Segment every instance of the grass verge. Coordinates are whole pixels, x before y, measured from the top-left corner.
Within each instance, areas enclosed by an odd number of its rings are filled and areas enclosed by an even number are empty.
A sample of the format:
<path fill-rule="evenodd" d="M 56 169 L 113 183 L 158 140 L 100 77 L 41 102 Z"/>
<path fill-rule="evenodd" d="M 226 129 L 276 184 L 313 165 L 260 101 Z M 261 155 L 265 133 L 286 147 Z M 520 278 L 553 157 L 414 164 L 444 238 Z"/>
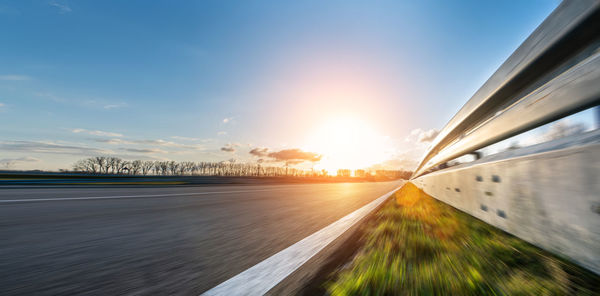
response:
<path fill-rule="evenodd" d="M 334 295 L 545 295 L 600 295 L 600 277 L 579 267 L 432 198 L 412 184 L 407 182 L 384 207 L 377 212 L 375 219 L 368 223 L 361 239 L 361 246 L 352 261 L 334 274 L 325 285 L 329 294 Z"/>

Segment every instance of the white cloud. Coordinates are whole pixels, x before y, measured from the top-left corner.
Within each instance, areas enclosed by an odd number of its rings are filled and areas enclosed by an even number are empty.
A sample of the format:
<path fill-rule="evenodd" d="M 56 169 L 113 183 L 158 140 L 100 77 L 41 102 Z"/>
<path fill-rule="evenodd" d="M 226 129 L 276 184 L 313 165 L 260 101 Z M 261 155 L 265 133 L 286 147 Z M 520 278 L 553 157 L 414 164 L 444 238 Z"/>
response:
<path fill-rule="evenodd" d="M 25 75 L 20 75 L 10 74 L 8 75 L 0 75 L 0 80 L 7 81 L 24 81 L 32 79 L 30 77 Z"/>
<path fill-rule="evenodd" d="M 116 104 L 108 104 L 103 106 L 104 109 L 109 110 L 122 108 L 127 107 L 127 104 L 125 103 L 118 103 Z"/>
<path fill-rule="evenodd" d="M 203 145 L 194 144 L 190 144 L 192 145 L 178 143 L 170 141 L 166 141 L 161 139 L 157 139 L 155 140 L 132 140 L 133 143 L 142 144 L 155 145 L 159 146 L 172 147 L 180 148 L 193 149 L 198 150 L 203 149 Z"/>
<path fill-rule="evenodd" d="M 77 155 L 82 155 L 86 156 L 104 154 L 111 154 L 113 151 L 106 150 L 74 144 L 66 144 L 42 141 L 4 141 L 0 143 L 0 151 L 7 151 L 23 153 L 49 153 L 54 154 Z"/>
<path fill-rule="evenodd" d="M 72 11 L 72 9 L 66 4 L 59 3 L 55 1 L 51 1 L 49 4 L 49 5 L 58 9 L 58 10 L 61 14 L 68 13 Z"/>
<path fill-rule="evenodd" d="M 203 139 L 190 137 L 176 136 L 172 136 L 171 138 L 173 139 L 185 141 L 203 141 Z"/>
<path fill-rule="evenodd" d="M 227 117 L 229 118 L 224 118 L 222 122 L 225 124 L 229 123 L 233 121 L 234 117 Z"/>
<path fill-rule="evenodd" d="M 104 143 L 114 145 L 124 145 L 149 146 L 159 146 L 164 147 L 177 148 L 191 150 L 203 150 L 206 148 L 200 144 L 184 144 L 170 141 L 166 141 L 161 139 L 152 139 L 136 140 L 130 139 L 108 138 L 97 138 L 90 140 L 100 143 Z M 174 151 L 165 151 L 165 153 L 169 153 Z"/>
<path fill-rule="evenodd" d="M 122 150 L 130 152 L 139 153 L 163 153 L 161 154 L 168 153 L 168 152 L 164 150 L 153 148 L 126 148 L 122 149 Z"/>
<path fill-rule="evenodd" d="M 0 164 L 7 168 L 10 168 L 19 163 L 28 162 L 39 162 L 40 160 L 36 158 L 27 156 L 28 157 L 12 158 L 8 158 L 0 159 Z"/>
<path fill-rule="evenodd" d="M 406 142 L 412 142 L 425 143 L 433 141 L 435 138 L 439 133 L 439 131 L 435 129 L 426 130 L 420 129 L 422 128 L 418 128 L 412 130 L 409 136 L 408 135 L 405 139 Z"/>
<path fill-rule="evenodd" d="M 588 128 L 582 123 L 573 123 L 568 119 L 564 119 L 554 123 L 550 126 L 548 132 L 544 136 L 547 141 L 563 138 L 571 135 L 578 134 L 585 132 Z"/>
<path fill-rule="evenodd" d="M 418 141 L 423 143 L 426 142 L 430 142 L 434 140 L 435 138 L 439 133 L 439 131 L 435 129 L 431 129 L 427 131 L 425 131 L 419 134 Z"/>
<path fill-rule="evenodd" d="M 109 139 L 102 138 L 98 139 L 90 139 L 96 142 L 109 144 L 113 145 L 122 144 L 131 144 L 131 142 L 123 140 L 124 139 L 114 138 Z"/>
<path fill-rule="evenodd" d="M 419 128 L 415 128 L 402 140 L 400 138 L 396 144 L 396 151 L 391 152 L 391 157 L 387 160 L 371 167 L 371 169 L 393 169 L 414 170 L 418 163 L 421 159 L 431 141 L 439 134 L 439 130 L 433 129 L 426 130 Z"/>
<path fill-rule="evenodd" d="M 116 137 L 123 137 L 123 134 L 111 132 L 96 130 L 89 130 L 78 128 L 71 130 L 74 133 L 83 133 L 96 136 Z"/>
<path fill-rule="evenodd" d="M 8 158 L 0 159 L 0 162 L 14 161 L 25 162 L 35 162 L 40 161 L 39 159 L 32 157 L 26 156 L 28 157 L 12 158 Z"/>
<path fill-rule="evenodd" d="M 227 132 L 225 131 L 220 131 L 216 133 L 218 134 L 217 135 L 223 136 L 221 135 L 227 135 Z"/>
<path fill-rule="evenodd" d="M 221 146 L 220 150 L 226 152 L 235 153 L 236 149 L 236 148 L 240 146 L 240 144 L 236 143 L 229 143 L 222 147 Z"/>
<path fill-rule="evenodd" d="M 573 122 L 570 118 L 566 118 L 550 124 L 546 129 L 540 129 L 539 133 L 534 131 L 527 134 L 527 136 L 511 144 L 513 144 L 517 146 L 524 147 L 558 139 L 576 134 L 579 134 L 588 131 L 589 129 L 584 122 Z"/>
<path fill-rule="evenodd" d="M 402 155 L 397 156 L 381 163 L 372 166 L 368 169 L 375 170 L 381 169 L 388 170 L 414 170 L 418 164 L 418 162 L 415 158 Z"/>

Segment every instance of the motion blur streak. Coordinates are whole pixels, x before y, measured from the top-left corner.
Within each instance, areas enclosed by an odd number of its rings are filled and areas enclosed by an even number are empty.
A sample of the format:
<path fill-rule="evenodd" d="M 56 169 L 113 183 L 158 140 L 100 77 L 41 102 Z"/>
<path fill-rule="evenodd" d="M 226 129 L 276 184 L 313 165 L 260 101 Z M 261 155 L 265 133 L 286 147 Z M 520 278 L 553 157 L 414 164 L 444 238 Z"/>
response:
<path fill-rule="evenodd" d="M 0 246 L 0 285 L 3 295 L 17 295 L 96 294 L 113 295 L 126 293 L 197 295 L 232 277 L 343 217 L 397 187 L 399 182 L 354 183 L 332 184 L 188 187 L 90 188 L 0 189 L 0 199 L 18 199 L 33 195 L 37 198 L 125 195 L 200 193 L 197 195 L 173 196 L 164 198 L 113 199 L 1 204 L 0 209 L 0 237 L 5 238 Z M 224 191 L 266 190 L 277 189 L 272 191 L 199 195 L 203 192 Z"/>
<path fill-rule="evenodd" d="M 359 240 L 360 248 L 353 260 L 347 264 L 325 285 L 330 295 L 526 295 L 597 295 L 600 277 L 572 263 L 553 255 L 436 200 L 411 183 L 408 183 L 387 202 L 377 214 L 378 220 L 367 223 L 364 234 Z"/>
<path fill-rule="evenodd" d="M 309 236 L 295 244 L 261 262 L 203 294 L 204 296 L 231 295 L 261 295 L 265 294 L 283 280 L 345 232 L 375 209 L 389 198 L 397 189 L 396 188 L 348 215 Z"/>
<path fill-rule="evenodd" d="M 16 203 L 31 202 L 54 201 L 86 200 L 114 199 L 139 198 L 165 197 L 198 195 L 219 194 L 243 193 L 260 192 L 271 191 L 283 188 L 273 188 L 275 189 L 259 190 L 251 190 L 229 191 L 196 192 L 190 193 L 177 193 L 171 194 L 167 193 L 163 194 L 130 195 L 104 196 L 75 197 L 71 197 L 63 198 L 59 197 L 53 198 L 44 198 L 40 199 L 36 198 L 26 199 L 16 199 L 0 200 L 0 203 Z"/>

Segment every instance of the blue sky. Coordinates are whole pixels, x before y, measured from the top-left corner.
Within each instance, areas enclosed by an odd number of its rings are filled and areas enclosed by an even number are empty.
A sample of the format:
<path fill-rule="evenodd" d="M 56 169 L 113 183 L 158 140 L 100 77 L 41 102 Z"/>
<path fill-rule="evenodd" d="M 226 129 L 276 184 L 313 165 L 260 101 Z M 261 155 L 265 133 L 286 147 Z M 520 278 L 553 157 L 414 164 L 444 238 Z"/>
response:
<path fill-rule="evenodd" d="M 405 165 L 422 152 L 424 143 L 418 141 L 428 130 L 441 128 L 499 66 L 557 5 L 557 1 L 180 1 L 71 1 L 0 1 L 0 138 L 0 159 L 11 159 L 11 169 L 48 169 L 69 168 L 76 159 L 99 154 L 115 155 L 130 159 L 165 159 L 198 161 L 255 160 L 247 151 L 263 146 L 272 151 L 295 148 L 316 150 L 321 146 L 306 144 L 326 121 L 337 117 L 352 118 L 367 124 L 385 139 L 385 160 L 396 160 L 396 166 Z"/>

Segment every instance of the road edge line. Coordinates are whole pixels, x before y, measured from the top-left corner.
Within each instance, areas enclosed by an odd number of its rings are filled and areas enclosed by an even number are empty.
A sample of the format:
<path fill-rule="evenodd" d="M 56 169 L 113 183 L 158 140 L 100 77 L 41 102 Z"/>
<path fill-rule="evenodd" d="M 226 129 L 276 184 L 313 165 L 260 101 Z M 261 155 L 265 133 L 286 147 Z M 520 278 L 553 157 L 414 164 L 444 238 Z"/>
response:
<path fill-rule="evenodd" d="M 206 296 L 227 295 L 263 295 L 281 282 L 322 250 L 383 203 L 394 193 L 401 188 L 401 185 L 389 192 L 381 196 L 364 206 L 347 215 L 279 252 L 253 266 L 207 291 L 200 295 Z"/>

